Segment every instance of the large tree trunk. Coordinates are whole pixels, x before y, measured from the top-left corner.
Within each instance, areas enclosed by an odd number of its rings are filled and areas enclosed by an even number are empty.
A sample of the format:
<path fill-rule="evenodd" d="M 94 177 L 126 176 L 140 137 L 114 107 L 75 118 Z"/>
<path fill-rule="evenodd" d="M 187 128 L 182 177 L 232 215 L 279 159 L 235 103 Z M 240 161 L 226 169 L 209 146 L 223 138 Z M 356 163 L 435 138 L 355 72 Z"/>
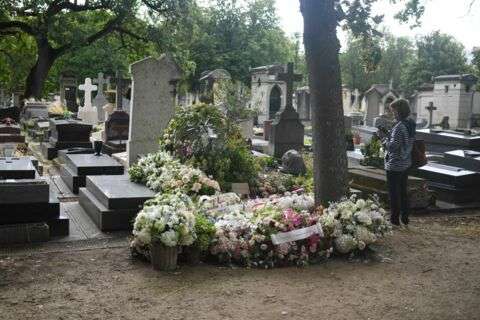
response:
<path fill-rule="evenodd" d="M 347 161 L 344 119 L 341 95 L 341 77 L 339 61 L 339 53 L 340 45 L 336 34 L 337 16 L 334 5 L 335 0 L 300 0 L 302 14 L 304 18 L 304 40 L 306 57 L 308 69 L 313 119 L 313 141 L 314 163 L 315 195 L 315 201 L 317 205 L 326 205 L 330 202 L 339 200 L 346 195 L 348 189 L 347 178 Z"/>
<path fill-rule="evenodd" d="M 37 60 L 35 64 L 32 68 L 26 80 L 24 97 L 29 98 L 33 97 L 38 99 L 42 97 L 43 90 L 44 84 L 49 72 L 57 57 L 56 53 L 49 45 L 47 40 L 37 40 Z"/>

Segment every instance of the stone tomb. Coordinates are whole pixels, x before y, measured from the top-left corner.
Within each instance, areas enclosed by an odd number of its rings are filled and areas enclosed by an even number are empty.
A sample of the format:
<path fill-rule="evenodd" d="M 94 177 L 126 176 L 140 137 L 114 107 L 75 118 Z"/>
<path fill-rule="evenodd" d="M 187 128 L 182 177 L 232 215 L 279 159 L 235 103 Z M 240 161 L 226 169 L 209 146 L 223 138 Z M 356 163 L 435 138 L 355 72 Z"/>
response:
<path fill-rule="evenodd" d="M 415 170 L 414 174 L 428 181 L 428 187 L 436 192 L 439 200 L 455 203 L 462 203 L 478 201 L 478 192 L 480 184 L 480 174 L 476 172 L 457 167 L 434 163 L 430 163 Z"/>
<path fill-rule="evenodd" d="M 445 152 L 444 156 L 444 160 L 445 164 L 453 166 L 460 167 L 464 169 L 480 173 L 480 152 L 469 150 L 455 150 L 453 151 Z"/>
<path fill-rule="evenodd" d="M 129 114 L 122 110 L 115 110 L 109 117 L 105 124 L 103 152 L 109 155 L 116 153 L 126 152 L 126 150 L 129 132 Z"/>
<path fill-rule="evenodd" d="M 445 130 L 424 129 L 416 130 L 416 135 L 417 139 L 424 141 L 428 151 L 441 153 L 449 151 L 458 150 L 459 148 L 480 151 L 480 135 L 470 135 L 460 132 Z"/>
<path fill-rule="evenodd" d="M 21 132 L 20 126 L 16 124 L 0 123 L 0 143 L 25 143 L 25 136 L 22 135 Z"/>
<path fill-rule="evenodd" d="M 78 194 L 80 187 L 86 187 L 86 177 L 96 175 L 124 175 L 124 167 L 108 155 L 82 154 L 65 154 L 63 157 L 65 164 L 60 167 L 60 175 L 62 179 L 74 194 Z"/>
<path fill-rule="evenodd" d="M 15 107 L 0 108 L 0 121 L 6 118 L 10 118 L 14 120 L 15 122 L 19 122 L 20 120 L 20 110 L 18 106 L 13 106 Z"/>
<path fill-rule="evenodd" d="M 131 230 L 133 223 L 135 217 L 142 208 L 144 202 L 154 197 L 154 192 L 142 185 L 130 181 L 128 175 L 121 175 L 107 176 L 103 175 L 101 176 L 88 176 L 86 179 L 86 187 L 79 190 L 79 203 L 96 224 L 102 231 L 121 230 Z"/>
<path fill-rule="evenodd" d="M 48 103 L 44 102 L 34 101 L 27 101 L 25 104 L 23 111 L 23 118 L 24 120 L 28 120 L 32 118 L 43 118 L 48 119 L 49 116 L 48 111 Z"/>
<path fill-rule="evenodd" d="M 388 203 L 388 190 L 386 174 L 385 170 L 371 167 L 361 166 L 353 166 L 348 169 L 349 177 L 350 187 L 361 191 L 366 196 L 377 194 L 383 202 Z M 427 207 L 432 203 L 434 199 L 429 191 L 425 190 L 426 181 L 416 177 L 408 176 L 408 196 L 410 200 L 410 206 L 414 209 L 419 209 Z"/>
<path fill-rule="evenodd" d="M 26 157 L 19 158 L 17 157 L 10 158 L 4 157 L 0 157 L 0 179 L 4 180 L 9 179 L 35 179 L 36 175 L 36 169 L 33 163 L 30 158 Z"/>
<path fill-rule="evenodd" d="M 2 177 L 0 180 L 0 225 L 4 226 L 7 225 L 44 223 L 49 226 L 49 232 L 50 236 L 61 236 L 68 235 L 69 231 L 69 219 L 60 215 L 60 204 L 56 195 L 50 188 L 48 183 L 45 179 L 39 178 L 31 158 L 27 157 L 20 158 L 10 158 L 0 159 L 0 173 Z"/>
<path fill-rule="evenodd" d="M 58 156 L 57 155 L 58 150 L 77 147 L 86 148 L 92 148 L 92 144 L 90 140 L 90 136 L 92 129 L 92 125 L 86 124 L 77 120 L 62 120 L 50 119 L 50 137 L 48 143 L 42 143 L 41 147 L 43 156 L 47 159 L 51 160 Z"/>

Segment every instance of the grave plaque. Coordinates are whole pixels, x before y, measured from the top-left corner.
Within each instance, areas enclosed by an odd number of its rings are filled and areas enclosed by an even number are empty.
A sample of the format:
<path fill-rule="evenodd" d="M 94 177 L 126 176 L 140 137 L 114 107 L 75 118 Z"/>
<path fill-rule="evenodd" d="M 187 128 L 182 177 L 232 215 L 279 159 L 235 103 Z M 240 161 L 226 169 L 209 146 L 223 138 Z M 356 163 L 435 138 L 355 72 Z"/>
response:
<path fill-rule="evenodd" d="M 17 157 L 0 157 L 0 180 L 11 179 L 34 179 L 36 175 L 36 170 L 30 158 L 26 157 L 19 158 Z"/>

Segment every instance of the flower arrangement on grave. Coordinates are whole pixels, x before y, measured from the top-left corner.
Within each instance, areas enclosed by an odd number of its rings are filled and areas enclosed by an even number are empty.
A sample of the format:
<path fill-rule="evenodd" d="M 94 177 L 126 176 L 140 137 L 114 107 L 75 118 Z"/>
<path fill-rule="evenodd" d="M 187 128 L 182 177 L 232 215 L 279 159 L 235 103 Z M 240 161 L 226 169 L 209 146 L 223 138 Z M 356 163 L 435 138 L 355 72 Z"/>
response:
<path fill-rule="evenodd" d="M 179 192 L 168 194 L 161 194 L 150 200 L 145 203 L 144 207 L 137 216 L 134 223 L 133 234 L 134 238 L 132 244 L 133 246 L 144 247 L 151 245 L 155 241 L 161 242 L 165 246 L 170 247 L 186 245 L 191 245 L 196 240 L 195 227 L 195 208 L 191 198 Z"/>
<path fill-rule="evenodd" d="M 361 162 L 362 165 L 367 166 L 371 166 L 381 168 L 383 169 L 385 153 L 381 141 L 378 137 L 374 135 L 369 143 L 365 144 L 361 151 L 364 156 L 364 158 Z"/>
<path fill-rule="evenodd" d="M 179 191 L 191 196 L 206 195 L 213 194 L 221 189 L 218 182 L 208 177 L 200 170 L 182 163 L 168 152 L 164 151 L 150 154 L 140 159 L 137 164 L 130 167 L 129 171 L 130 179 L 135 182 L 145 184 L 147 187 L 156 192 L 169 193 Z"/>
<path fill-rule="evenodd" d="M 375 198 L 366 200 L 362 199 L 358 199 L 354 196 L 330 205 L 319 219 L 326 237 L 333 239 L 335 252 L 342 254 L 346 254 L 354 251 L 363 250 L 391 231 L 391 227 L 386 216 L 386 211 L 380 207 L 378 198 Z"/>
<path fill-rule="evenodd" d="M 166 129 L 160 143 L 160 149 L 171 152 L 173 156 L 179 159 L 181 163 L 187 164 L 199 169 L 211 176 L 218 182 L 223 190 L 229 190 L 231 182 L 241 182 L 254 183 L 259 169 L 246 143 L 242 137 L 238 126 L 229 119 L 214 105 L 199 104 L 186 108 L 179 108 Z"/>

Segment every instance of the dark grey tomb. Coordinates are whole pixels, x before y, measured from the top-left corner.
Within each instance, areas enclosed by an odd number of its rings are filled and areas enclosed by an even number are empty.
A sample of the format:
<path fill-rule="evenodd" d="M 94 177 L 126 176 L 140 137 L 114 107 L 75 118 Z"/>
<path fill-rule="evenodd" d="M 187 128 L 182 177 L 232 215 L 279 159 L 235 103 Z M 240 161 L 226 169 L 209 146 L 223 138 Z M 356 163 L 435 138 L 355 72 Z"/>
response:
<path fill-rule="evenodd" d="M 127 175 L 120 175 L 108 176 L 103 175 L 99 176 L 88 176 L 86 179 L 86 187 L 79 190 L 79 203 L 96 224 L 102 231 L 123 230 L 131 230 L 135 216 L 142 209 L 144 202 L 154 197 L 155 193 L 143 185 L 131 182 Z"/>
<path fill-rule="evenodd" d="M 42 143 L 41 147 L 43 156 L 49 160 L 56 158 L 58 150 L 77 147 L 86 148 L 92 148 L 92 144 L 90 140 L 90 135 L 93 127 L 78 120 L 66 120 L 50 119 L 50 137 L 48 143 Z"/>
<path fill-rule="evenodd" d="M 471 171 L 480 172 L 480 152 L 475 151 L 471 150 L 453 150 L 455 151 L 444 152 L 444 162 L 448 165 L 450 165 L 463 168 Z"/>
<path fill-rule="evenodd" d="M 80 188 L 86 186 L 86 177 L 96 175 L 124 175 L 124 167 L 108 155 L 82 154 L 66 154 L 61 157 L 64 159 L 64 163 L 60 169 L 60 176 L 74 194 L 78 194 Z"/>
<path fill-rule="evenodd" d="M 29 157 L 24 157 L 20 158 L 5 158 L 0 160 L 0 172 L 3 176 L 0 180 L 0 225 L 7 225 L 45 223 L 49 226 L 49 232 L 50 236 L 61 236 L 68 235 L 69 231 L 69 218 L 60 215 L 60 205 L 56 193 L 50 189 L 48 182 L 44 179 L 39 177 L 36 171 L 33 159 Z"/>
<path fill-rule="evenodd" d="M 469 135 L 468 132 L 458 132 L 450 130 L 421 129 L 420 129 L 416 131 L 416 139 L 424 141 L 427 149 L 427 151 L 441 153 L 461 149 L 467 149 L 476 151 L 480 151 L 480 135 Z"/>

